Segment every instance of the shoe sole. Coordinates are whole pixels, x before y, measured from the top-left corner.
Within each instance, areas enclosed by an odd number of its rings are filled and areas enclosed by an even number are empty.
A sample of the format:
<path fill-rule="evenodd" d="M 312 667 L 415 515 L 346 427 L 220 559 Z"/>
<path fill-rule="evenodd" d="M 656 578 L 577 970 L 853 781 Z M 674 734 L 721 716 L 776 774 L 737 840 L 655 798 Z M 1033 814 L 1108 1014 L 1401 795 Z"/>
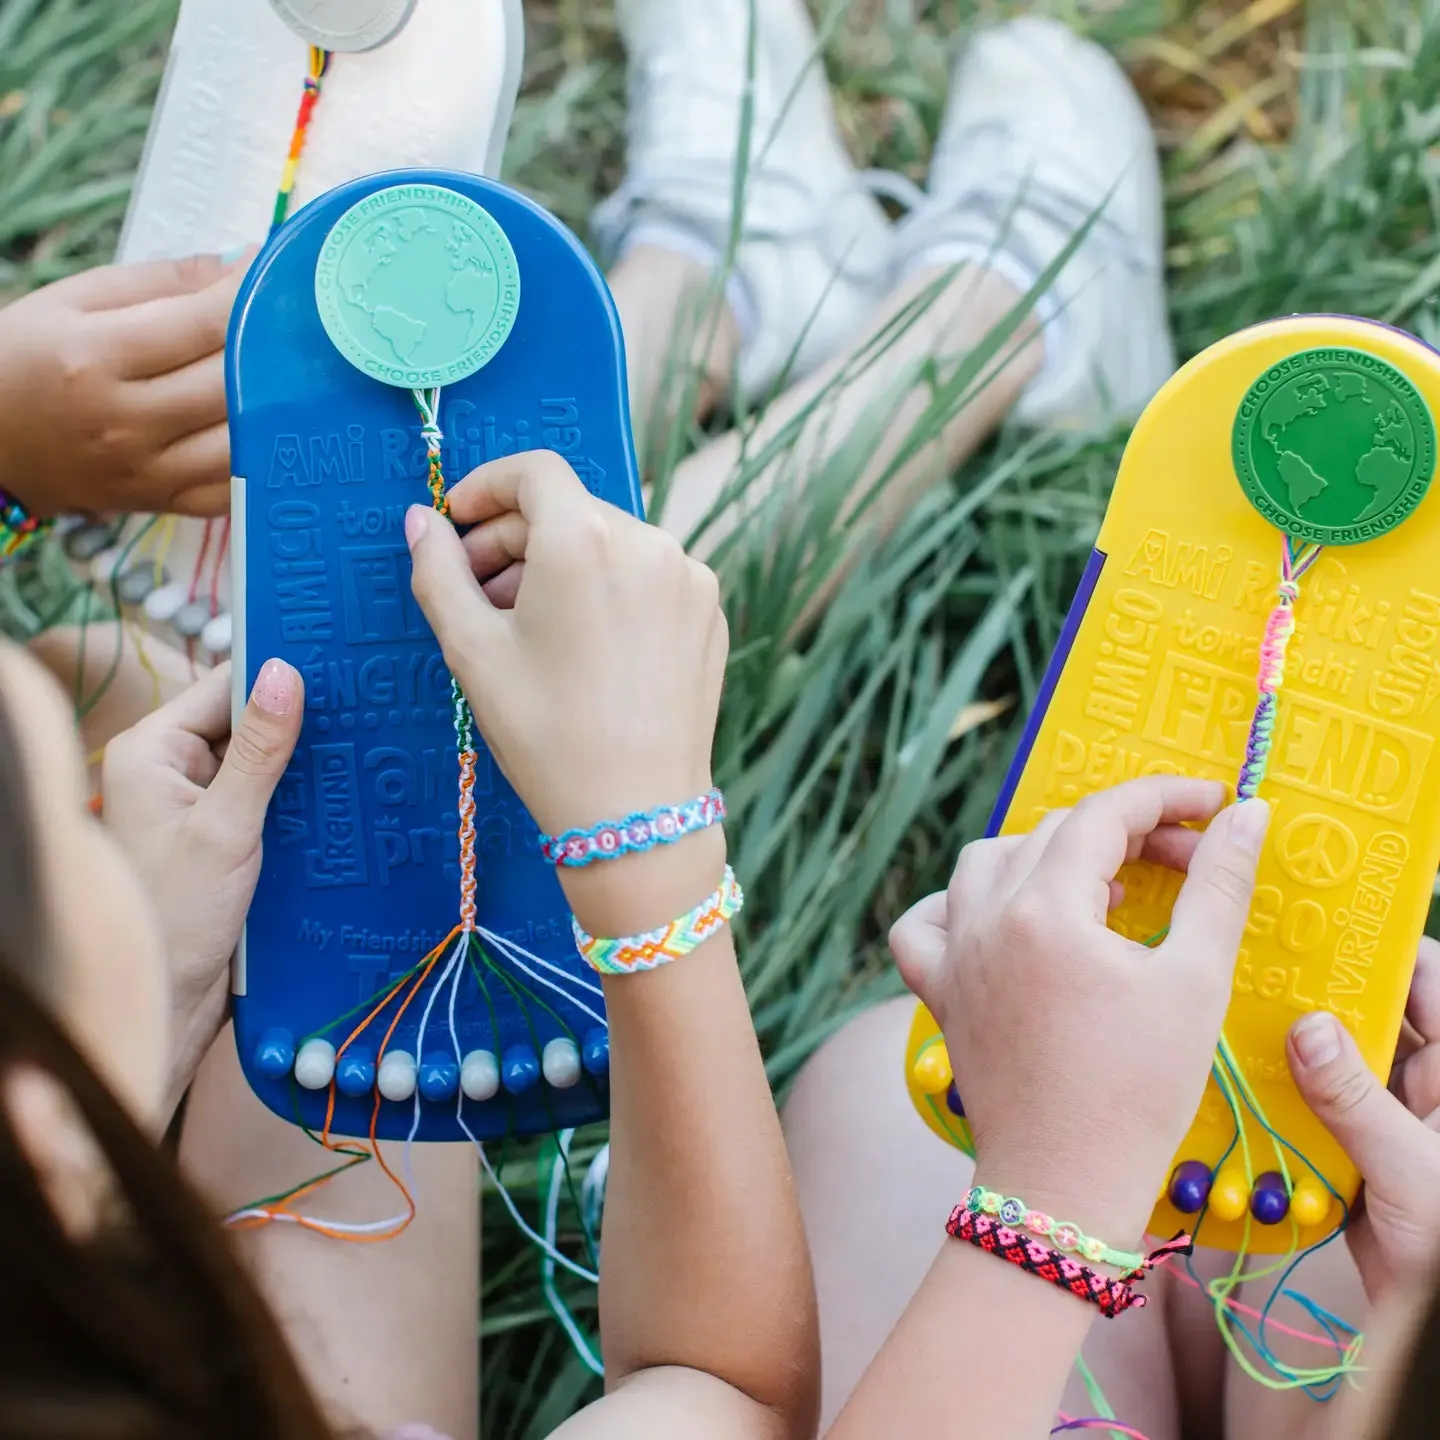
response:
<path fill-rule="evenodd" d="M 262 0 L 184 0 L 117 252 L 117 262 L 130 263 L 217 252 L 263 240 L 269 228 L 277 184 L 289 145 L 306 62 L 306 43 Z M 392 73 L 394 46 L 426 39 L 419 27 L 442 6 L 448 11 L 472 11 L 474 0 L 421 0 L 404 31 L 390 44 L 369 52 L 336 54 L 299 169 L 296 206 L 317 189 L 311 181 L 319 170 L 330 188 L 375 170 L 427 166 L 499 176 L 523 73 L 525 36 L 522 0 L 501 0 L 483 23 L 504 25 L 504 56 L 490 101 L 491 124 L 478 126 L 475 144 L 449 153 L 434 144 L 394 145 L 378 165 L 359 167 L 348 158 L 345 124 L 332 136 L 323 128 L 328 108 L 363 109 L 365 96 L 383 91 Z M 187 579 L 220 537 L 202 521 L 181 520 L 165 559 L 175 576 Z M 208 153 L 194 146 L 197 105 L 200 113 L 243 117 L 215 140 L 220 149 Z M 222 598 L 230 593 L 230 569 L 223 561 L 213 586 Z M 167 625 L 155 625 L 156 634 L 183 649 L 186 643 Z M 467 96 L 466 107 L 483 114 L 485 106 Z M 200 579 L 207 594 L 213 581 L 208 572 Z M 176 214 L 188 216 L 187 224 L 174 224 Z"/>
<path fill-rule="evenodd" d="M 1330 547 L 1303 580 L 1263 794 L 1273 813 L 1224 1030 L 1238 1065 L 1287 1147 L 1303 1244 L 1316 1244 L 1335 1229 L 1358 1192 L 1360 1175 L 1301 1099 L 1287 1068 L 1286 1035 L 1299 1015 L 1324 1007 L 1339 1016 L 1382 1081 L 1391 1067 L 1440 853 L 1440 810 L 1420 804 L 1440 783 L 1440 599 L 1433 558 L 1440 543 L 1440 499 L 1432 498 L 1396 528 L 1364 543 Z M 1412 337 L 1367 320 L 1307 316 L 1266 323 L 1222 341 L 1185 366 L 1151 402 L 1129 442 L 1102 528 L 992 819 L 991 834 L 1028 833 L 1045 813 L 1137 775 L 1183 773 L 1236 783 L 1256 698 L 1256 657 L 1275 598 L 1281 534 L 1245 499 L 1232 458 L 1232 430 L 1247 390 L 1278 363 L 1309 350 L 1358 355 L 1338 403 L 1369 394 L 1354 368 L 1385 361 L 1418 391 L 1418 410 L 1402 413 L 1392 382 L 1389 414 L 1440 414 L 1440 355 Z M 1291 1224 L 1249 1222 L 1253 1177 L 1241 1169 L 1233 1114 L 1212 1077 L 1200 1111 L 1176 1159 L 1223 1167 L 1205 1212 L 1181 1214 L 1162 1191 L 1150 1229 L 1160 1235 L 1190 1229 L 1205 1247 L 1273 1254 L 1291 1249 Z M 931 1130 L 964 1149 L 971 1146 L 962 1103 L 946 1087 L 948 1060 L 933 1018 L 921 1007 L 906 1046 L 907 1082 L 917 1109 Z M 1179 884 L 1174 873 L 1138 864 L 1121 871 L 1127 891 L 1111 927 L 1141 942 L 1164 931 Z M 1411 422 L 1413 468 L 1397 496 L 1434 470 L 1434 443 L 1422 422 Z M 1244 1120 L 1261 1171 L 1281 1169 L 1276 1146 L 1258 1123 Z"/>
<path fill-rule="evenodd" d="M 184 0 L 116 256 L 120 264 L 218 252 L 261 241 L 268 231 L 278 180 L 291 142 L 308 47 L 263 0 Z M 499 169 L 523 70 L 524 34 L 522 0 L 498 0 L 482 12 L 469 0 L 421 0 L 406 26 L 392 41 L 372 51 L 335 56 L 301 164 L 295 203 L 366 173 L 419 166 L 492 174 Z M 433 73 L 436 44 L 452 55 L 482 44 L 497 25 L 504 28 L 503 57 L 490 71 L 488 92 L 474 93 L 474 78 L 457 66 L 440 78 L 456 82 L 439 106 L 431 99 L 417 111 L 421 79 Z M 478 117 L 471 140 L 443 144 L 434 138 L 445 105 L 454 100 Z"/>

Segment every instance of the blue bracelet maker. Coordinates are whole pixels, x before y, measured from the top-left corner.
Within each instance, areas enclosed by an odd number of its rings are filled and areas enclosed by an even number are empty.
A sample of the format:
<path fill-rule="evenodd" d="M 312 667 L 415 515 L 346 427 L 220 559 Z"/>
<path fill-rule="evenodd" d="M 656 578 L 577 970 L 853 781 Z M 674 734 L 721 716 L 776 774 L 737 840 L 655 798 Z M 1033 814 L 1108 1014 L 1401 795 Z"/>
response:
<path fill-rule="evenodd" d="M 412 595 L 402 519 L 409 504 L 428 503 L 426 454 L 412 394 L 365 376 L 330 343 L 317 308 L 314 277 L 322 246 L 338 219 L 363 198 L 401 183 L 443 186 L 479 203 L 509 239 L 520 271 L 520 302 L 508 340 L 480 371 L 441 390 L 439 412 L 447 485 L 483 462 L 535 447 L 560 452 L 594 494 L 637 515 L 642 512 L 618 319 L 605 282 L 574 236 L 540 207 L 505 187 L 470 175 L 408 170 L 357 180 L 308 204 L 274 235 L 254 262 L 234 306 L 226 356 L 232 459 L 236 714 L 266 659 L 280 656 L 300 670 L 307 690 L 301 739 L 267 814 L 261 875 L 234 967 L 235 1031 L 243 1070 L 258 1096 L 279 1116 L 336 1134 L 442 1141 L 543 1133 L 603 1118 L 608 1109 L 608 1038 L 598 984 L 577 954 L 557 873 L 542 859 L 537 828 L 476 735 L 477 922 L 495 938 L 438 994 L 445 954 L 421 987 L 406 979 L 457 923 L 459 906 L 458 765 L 449 673 Z M 392 1057 L 388 1086 L 376 1059 L 400 1004 L 416 990 L 383 1050 Z M 347 1048 L 344 1041 L 395 985 L 401 988 Z M 413 1060 L 412 1096 L 404 1096 L 404 1060 Z M 341 1052 L 325 1084 L 325 1046 Z"/>

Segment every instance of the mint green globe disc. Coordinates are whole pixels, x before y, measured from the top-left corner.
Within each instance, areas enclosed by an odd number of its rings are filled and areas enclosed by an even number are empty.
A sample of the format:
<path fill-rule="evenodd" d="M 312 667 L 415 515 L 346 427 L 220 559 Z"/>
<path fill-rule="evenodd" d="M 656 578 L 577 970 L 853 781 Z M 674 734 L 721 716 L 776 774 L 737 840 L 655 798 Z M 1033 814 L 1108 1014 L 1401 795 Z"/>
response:
<path fill-rule="evenodd" d="M 337 221 L 324 242 L 315 275 L 316 302 L 324 328 L 337 349 L 359 370 L 388 385 L 412 389 L 437 387 L 463 380 L 485 366 L 507 341 L 518 311 L 521 281 L 514 249 L 495 219 L 477 203 L 443 186 L 409 183 L 381 190 L 356 203 Z"/>

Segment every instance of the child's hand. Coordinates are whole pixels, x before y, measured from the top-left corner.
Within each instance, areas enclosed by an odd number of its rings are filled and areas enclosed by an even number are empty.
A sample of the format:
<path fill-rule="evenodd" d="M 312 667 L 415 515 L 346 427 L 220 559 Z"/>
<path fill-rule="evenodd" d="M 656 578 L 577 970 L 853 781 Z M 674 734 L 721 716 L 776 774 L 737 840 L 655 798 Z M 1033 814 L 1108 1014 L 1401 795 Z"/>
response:
<path fill-rule="evenodd" d="M 207 256 L 179 262 L 97 268 L 42 288 L 0 310 L 0 486 L 14 493 L 37 516 L 68 512 L 220 514 L 228 506 L 230 469 L 223 354 L 231 305 L 246 267 Z"/>
<path fill-rule="evenodd" d="M 548 452 L 529 452 L 486 465 L 462 480 L 448 495 L 454 521 L 475 526 L 463 539 L 435 512 L 414 506 L 407 517 L 415 593 L 467 695 L 495 759 L 543 830 L 556 833 L 700 795 L 711 786 L 711 750 L 729 641 L 714 575 L 663 532 L 591 496 L 564 460 Z"/>
<path fill-rule="evenodd" d="M 1302 1095 L 1360 1170 L 1365 1182 L 1359 1207 L 1346 1234 L 1369 1298 L 1374 1302 L 1397 1281 L 1425 1274 L 1440 1256 L 1440 1028 L 1440 944 L 1422 939 L 1406 1012 L 1411 1034 L 1402 1036 L 1388 1091 L 1363 1061 L 1352 1037 L 1331 1015 L 1321 1012 L 1300 1019 L 1291 1030 L 1288 1047 L 1291 1069 Z"/>
<path fill-rule="evenodd" d="M 1131 782 L 1046 817 L 1032 835 L 979 842 L 963 851 L 946 894 L 923 901 L 892 930 L 891 944 L 907 984 L 930 1008 L 943 1030 L 977 1150 L 977 1180 L 1122 1245 L 1139 1237 L 1173 1155 L 1197 1112 L 1231 991 L 1232 976 L 1268 819 L 1264 802 L 1251 802 L 1220 814 L 1202 835 L 1180 824 L 1214 817 L 1225 799 L 1220 783 L 1158 777 Z M 1121 864 L 1141 857 L 1188 871 L 1166 940 L 1152 951 L 1106 928 Z"/>
<path fill-rule="evenodd" d="M 227 967 L 252 899 L 260 868 L 262 827 L 273 790 L 289 762 L 300 731 L 304 685 L 294 669 L 273 659 L 263 667 L 238 729 L 231 733 L 229 663 L 210 671 L 192 687 L 108 744 L 103 763 L 104 818 L 121 842 L 156 905 L 166 942 L 170 968 L 173 1023 L 172 1099 L 184 1089 L 223 1021 L 228 988 Z"/>

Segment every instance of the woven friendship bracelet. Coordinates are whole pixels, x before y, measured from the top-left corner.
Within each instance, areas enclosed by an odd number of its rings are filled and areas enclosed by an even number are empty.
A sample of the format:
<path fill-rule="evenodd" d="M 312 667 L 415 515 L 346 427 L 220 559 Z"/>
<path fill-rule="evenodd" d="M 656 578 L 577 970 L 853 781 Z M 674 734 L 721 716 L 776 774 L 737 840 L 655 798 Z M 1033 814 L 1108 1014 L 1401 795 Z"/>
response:
<path fill-rule="evenodd" d="M 616 939 L 598 938 L 589 935 L 572 919 L 575 940 L 581 957 L 600 974 L 624 974 L 653 969 L 687 955 L 709 939 L 738 913 L 743 905 L 743 892 L 731 868 L 727 864 L 721 886 L 691 911 L 667 925 L 643 934 Z"/>
<path fill-rule="evenodd" d="M 726 817 L 726 809 L 722 794 L 717 788 L 680 805 L 660 807 L 646 812 L 637 812 L 617 822 L 606 822 L 586 830 L 569 830 L 557 836 L 541 835 L 542 854 L 549 863 L 567 867 L 582 867 L 596 861 L 648 850 L 717 824 Z"/>
<path fill-rule="evenodd" d="M 946 1225 L 947 1234 L 999 1257 L 1097 1307 L 1102 1315 L 1112 1319 L 1130 1308 L 1141 1308 L 1148 1302 L 1127 1280 L 1111 1278 L 1023 1233 L 1006 1226 L 993 1216 L 957 1204 Z"/>
<path fill-rule="evenodd" d="M 0 487 L 0 564 L 20 553 L 46 533 L 51 527 L 53 522 L 32 517 L 20 501 L 4 489 Z"/>
<path fill-rule="evenodd" d="M 1141 1252 L 1126 1252 L 1113 1249 L 1100 1240 L 1085 1236 L 1077 1226 L 1068 1222 L 1057 1222 L 1045 1213 L 1030 1208 L 1020 1199 L 1003 1195 L 980 1186 L 973 1186 L 960 1203 L 973 1214 L 984 1214 L 998 1218 L 1001 1223 L 1012 1229 L 1022 1228 L 1043 1239 L 1050 1241 L 1058 1251 L 1068 1254 L 1077 1253 L 1092 1264 L 1106 1264 L 1127 1272 L 1139 1271 L 1144 1265 L 1147 1257 Z"/>

